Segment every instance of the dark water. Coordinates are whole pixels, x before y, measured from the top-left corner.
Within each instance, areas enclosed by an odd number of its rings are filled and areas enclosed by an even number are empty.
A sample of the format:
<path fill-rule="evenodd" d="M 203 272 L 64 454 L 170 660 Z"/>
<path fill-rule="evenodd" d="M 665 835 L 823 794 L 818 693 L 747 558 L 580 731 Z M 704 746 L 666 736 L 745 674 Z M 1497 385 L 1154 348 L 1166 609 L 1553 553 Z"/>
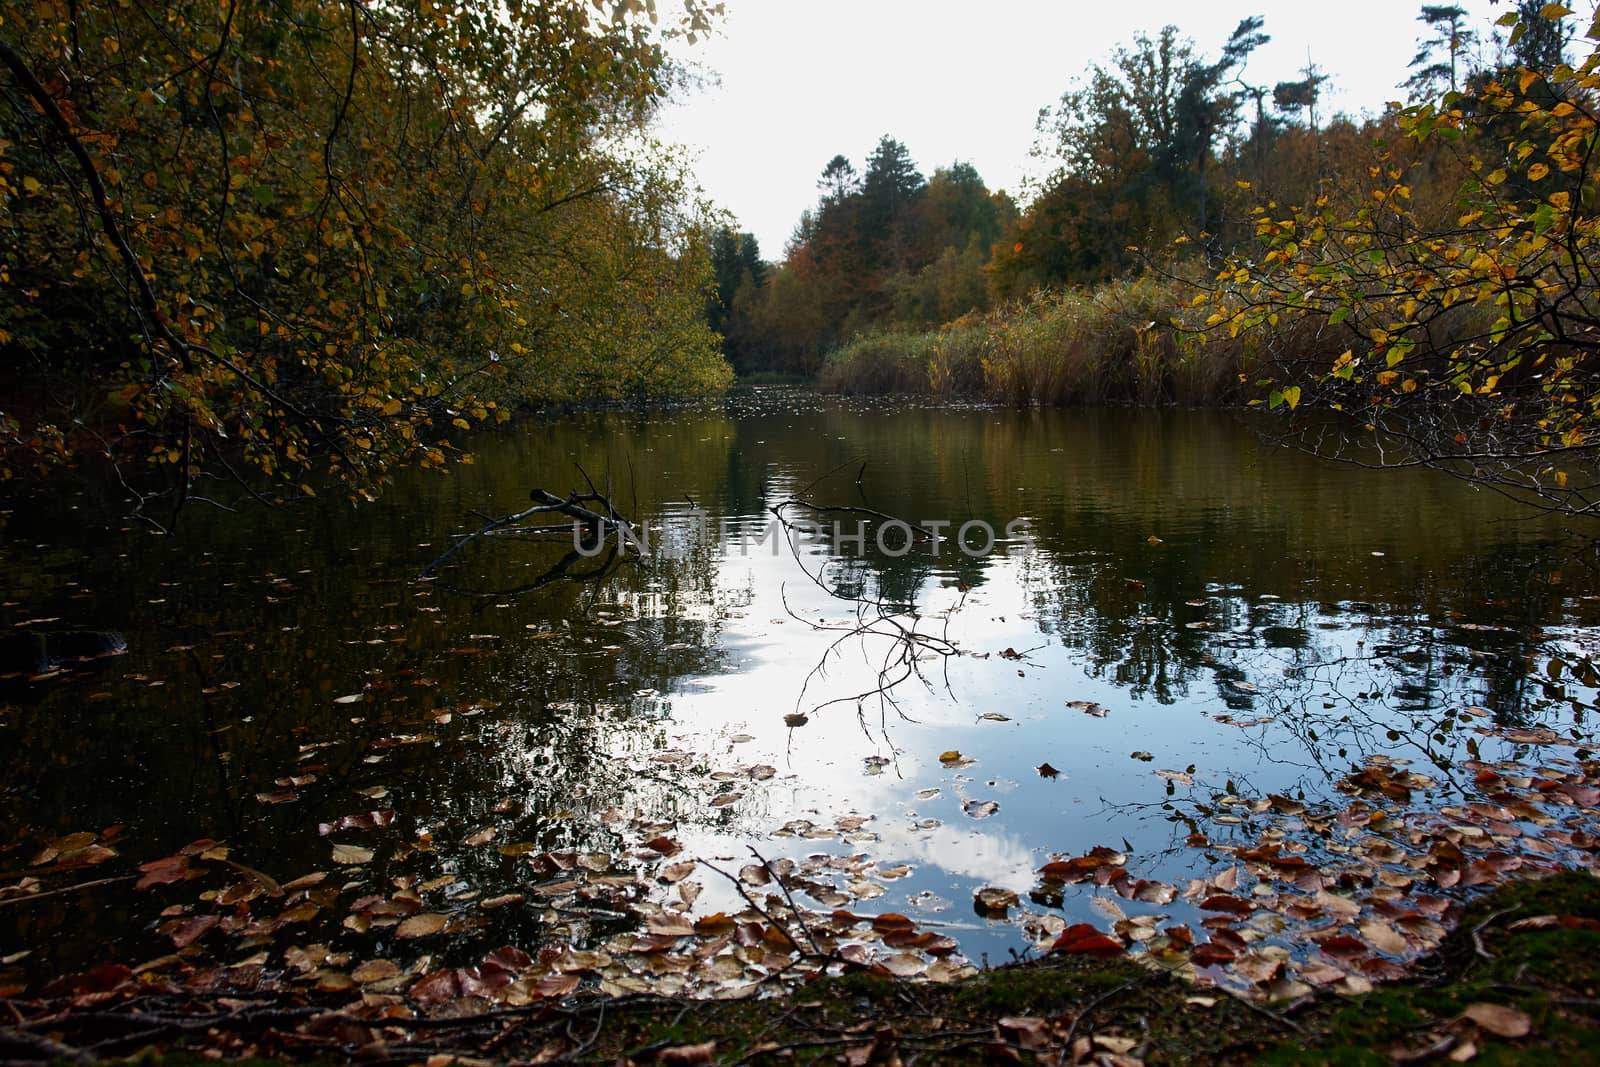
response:
<path fill-rule="evenodd" d="M 1572 533 L 1435 474 L 1361 472 L 1272 447 L 1227 414 L 893 409 L 775 390 L 685 412 L 544 419 L 477 442 L 476 462 L 444 476 L 404 475 L 372 506 L 315 501 L 233 516 L 193 508 L 177 537 L 155 537 L 91 491 L 14 503 L 3 519 L 4 625 L 122 630 L 129 654 L 29 686 L 13 681 L 0 698 L 0 843 L 17 842 L 0 867 L 20 871 L 47 839 L 119 825 L 118 862 L 157 859 L 200 837 L 226 840 L 234 859 L 283 880 L 329 865 L 318 823 L 373 808 L 394 808 L 394 824 L 359 838 L 377 851 L 372 877 L 392 876 L 418 841 L 459 900 L 514 891 L 530 876 L 523 851 L 565 849 L 626 859 L 625 824 L 660 823 L 694 856 L 738 866 L 754 844 L 764 856 L 860 855 L 880 865 L 840 888 L 860 909 L 899 911 L 947 925 L 973 959 L 1023 945 L 1017 928 L 973 914 L 976 887 L 1028 890 L 1045 859 L 1106 844 L 1127 851 L 1142 877 L 1202 874 L 1216 857 L 1183 842 L 1219 795 L 1329 797 L 1334 780 L 1376 753 L 1428 772 L 1448 802 L 1470 743 L 1486 760 L 1516 745 L 1470 731 L 1471 722 L 1544 725 L 1586 744 L 1596 694 L 1566 666 L 1595 651 L 1595 558 Z M 484 539 L 420 582 L 421 571 L 478 518 L 522 509 L 534 485 L 562 493 L 583 485 L 576 461 L 654 534 L 651 555 L 612 567 L 582 559 L 560 581 L 539 582 L 570 546 Z M 164 952 L 147 896 L 123 886 L 0 911 L 0 957 L 28 948 L 41 969 Z M 795 552 L 770 530 L 770 506 L 800 492 L 817 502 L 862 505 L 918 522 L 983 520 L 1001 535 L 992 553 L 858 551 L 803 534 Z M 888 637 L 850 633 L 864 608 L 827 590 L 887 604 L 897 621 L 939 641 L 888 702 L 872 693 L 904 647 Z M 507 909 L 449 951 L 606 932 L 604 922 Z M 1091 917 L 1086 900 L 1068 894 L 1057 915 Z M 711 878 L 701 905 L 727 905 L 731 893 Z M 492 847 L 464 842 L 494 826 Z"/>

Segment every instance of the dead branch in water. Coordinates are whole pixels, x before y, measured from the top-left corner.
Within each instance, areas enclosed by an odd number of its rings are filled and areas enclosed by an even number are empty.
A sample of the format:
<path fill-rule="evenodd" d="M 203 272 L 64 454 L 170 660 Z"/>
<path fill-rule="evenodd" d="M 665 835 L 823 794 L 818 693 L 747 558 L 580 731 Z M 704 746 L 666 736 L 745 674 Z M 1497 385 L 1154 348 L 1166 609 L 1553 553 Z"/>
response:
<path fill-rule="evenodd" d="M 534 506 L 504 516 L 492 517 L 477 513 L 485 521 L 478 530 L 456 537 L 455 542 L 420 573 L 419 578 L 429 578 L 443 565 L 475 541 L 487 537 L 546 537 L 565 534 L 572 537 L 575 550 L 581 545 L 593 545 L 597 551 L 608 539 L 614 539 L 618 553 L 625 554 L 631 548 L 642 552 L 643 541 L 636 534 L 634 525 L 619 513 L 607 494 L 598 491 L 585 473 L 585 480 L 589 482 L 589 493 L 573 491 L 563 498 L 542 488 L 533 488 L 528 495 Z M 523 525 L 526 520 L 539 515 L 564 515 L 573 521 L 564 524 Z M 557 567 L 563 572 L 574 560 L 569 559 Z"/>
<path fill-rule="evenodd" d="M 962 652 L 949 635 L 949 617 L 960 605 L 945 614 L 940 632 L 922 629 L 922 616 L 913 604 L 891 604 L 864 591 L 847 591 L 828 581 L 829 559 L 812 569 L 800 552 L 800 533 L 818 531 L 788 513 L 805 511 L 813 515 L 848 514 L 883 523 L 903 525 L 913 544 L 937 543 L 938 533 L 868 506 L 820 504 L 798 496 L 780 501 L 769 509 L 782 527 L 794 559 L 808 579 L 831 598 L 853 605 L 855 620 L 840 625 L 809 620 L 796 613 L 784 595 L 785 612 L 813 630 L 839 633 L 804 680 L 796 700 L 796 717 L 800 719 L 807 691 L 826 673 L 830 657 L 841 656 L 846 645 L 858 641 L 864 646 L 870 638 L 883 638 L 889 647 L 877 665 L 875 683 L 863 691 L 822 701 L 808 708 L 807 715 L 837 704 L 855 704 L 863 730 L 867 732 L 866 706 L 875 699 L 880 710 L 879 728 L 887 739 L 889 709 L 902 718 L 908 718 L 895 695 L 895 690 L 913 678 L 931 690 L 935 685 L 924 664 L 935 657 L 941 662 L 942 687 L 955 699 L 948 680 L 948 661 Z"/>

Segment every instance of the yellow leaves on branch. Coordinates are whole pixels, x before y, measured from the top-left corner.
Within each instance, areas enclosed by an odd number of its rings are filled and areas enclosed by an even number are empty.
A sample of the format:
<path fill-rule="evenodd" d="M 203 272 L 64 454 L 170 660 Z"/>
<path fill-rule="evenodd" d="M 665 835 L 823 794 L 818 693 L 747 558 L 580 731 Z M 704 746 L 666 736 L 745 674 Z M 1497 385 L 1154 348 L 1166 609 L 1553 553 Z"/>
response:
<path fill-rule="evenodd" d="M 174 0 L 158 24 L 130 18 L 116 5 L 0 0 L 7 43 L 41 82 L 40 101 L 0 114 L 0 202 L 30 202 L 0 229 L 0 263 L 25 265 L 39 292 L 3 324 L 46 350 L 87 333 L 135 338 L 110 361 L 104 395 L 137 385 L 115 414 L 136 421 L 164 465 L 187 427 L 199 426 L 240 449 L 244 465 L 297 486 L 313 471 L 370 486 L 396 461 L 438 466 L 459 455 L 433 437 L 506 417 L 522 401 L 582 399 L 582 391 L 718 388 L 729 376 L 699 308 L 710 265 L 700 238 L 704 209 L 678 169 L 609 147 L 639 133 L 671 80 L 648 16 L 623 7 L 606 23 L 590 18 L 585 0 L 502 6 L 446 2 L 363 6 L 357 39 L 343 0 L 239 0 L 219 38 L 219 8 L 208 0 Z M 151 289 L 129 315 L 129 276 Z M 657 342 L 675 358 L 648 363 L 637 356 Z M 105 188 L 103 204 L 88 195 L 91 179 Z M 642 296 L 625 288 L 652 279 Z"/>

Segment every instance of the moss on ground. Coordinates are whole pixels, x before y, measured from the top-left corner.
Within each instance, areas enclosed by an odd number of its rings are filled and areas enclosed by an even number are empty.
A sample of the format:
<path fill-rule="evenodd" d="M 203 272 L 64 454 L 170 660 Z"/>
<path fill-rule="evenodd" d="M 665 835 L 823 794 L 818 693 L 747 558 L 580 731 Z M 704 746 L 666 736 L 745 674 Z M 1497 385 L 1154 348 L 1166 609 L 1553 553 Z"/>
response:
<path fill-rule="evenodd" d="M 490 1029 L 444 1023 L 413 1045 L 393 1047 L 383 1062 L 421 1062 L 444 1052 L 490 1062 L 558 1059 L 567 1062 L 690 1065 L 710 1062 L 883 1064 L 987 1062 L 1112 1062 L 1124 1054 L 1151 1063 L 1375 1064 L 1449 1062 L 1452 1054 L 1485 1064 L 1600 1063 L 1600 878 L 1572 873 L 1503 887 L 1470 906 L 1461 925 L 1411 978 L 1357 997 L 1320 996 L 1292 1005 L 1252 1005 L 1120 959 L 1057 956 L 990 971 L 964 982 L 940 986 L 860 974 L 816 981 L 779 998 L 735 1001 L 682 1001 L 651 997 L 585 1001 L 512 1020 L 502 1015 Z M 137 1060 L 150 1067 L 197 1063 L 196 1048 Z M 338 1061 L 329 1050 L 301 1046 L 295 1054 L 321 1062 Z M 1467 1020 L 1491 1004 L 1489 1028 Z M 1494 1029 L 1514 1031 L 1526 1022 L 1527 1036 L 1495 1036 Z"/>

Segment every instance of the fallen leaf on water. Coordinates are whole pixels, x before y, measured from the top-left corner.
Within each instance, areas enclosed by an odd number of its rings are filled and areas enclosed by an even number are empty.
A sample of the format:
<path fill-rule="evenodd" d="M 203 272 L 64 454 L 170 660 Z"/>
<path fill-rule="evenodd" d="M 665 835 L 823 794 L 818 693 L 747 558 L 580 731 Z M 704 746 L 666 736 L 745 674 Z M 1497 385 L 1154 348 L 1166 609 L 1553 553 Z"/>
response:
<path fill-rule="evenodd" d="M 1362 936 L 1380 951 L 1397 956 L 1405 955 L 1410 947 L 1406 939 L 1386 923 L 1376 919 L 1370 919 L 1359 923 L 1358 928 Z"/>
<path fill-rule="evenodd" d="M 396 932 L 399 938 L 417 938 L 435 935 L 444 930 L 448 921 L 445 915 L 435 913 L 422 913 L 408 918 L 402 922 Z"/>
<path fill-rule="evenodd" d="M 484 845 L 493 839 L 497 831 L 496 826 L 487 826 L 473 833 L 464 840 L 465 845 L 473 847 Z"/>
<path fill-rule="evenodd" d="M 1042 777 L 1055 779 L 1061 772 L 1049 763 L 1045 762 L 1037 767 L 1037 773 Z"/>
<path fill-rule="evenodd" d="M 957 750 L 949 750 L 940 754 L 939 759 L 944 766 L 952 768 L 963 768 L 973 765 L 974 761 Z"/>
<path fill-rule="evenodd" d="M 334 703 L 344 705 L 350 704 L 361 701 L 365 694 L 359 693 L 345 695 L 335 698 Z"/>
<path fill-rule="evenodd" d="M 999 722 L 1005 722 L 1010 721 L 1010 717 L 999 713 L 987 712 L 980 715 L 978 719 Z"/>
<path fill-rule="evenodd" d="M 987 918 L 1004 918 L 1008 910 L 1019 905 L 1019 897 L 1015 892 L 1001 888 L 985 887 L 975 892 L 974 897 L 976 910 Z"/>
<path fill-rule="evenodd" d="M 1051 950 L 1069 953 L 1082 953 L 1111 955 L 1123 953 L 1124 946 L 1091 925 L 1080 923 L 1069 926 L 1051 946 Z"/>
<path fill-rule="evenodd" d="M 994 814 L 999 809 L 999 804 L 992 800 L 967 800 L 962 806 L 964 812 L 969 816 L 976 819 L 986 818 Z"/>
<path fill-rule="evenodd" d="M 680 914 L 666 913 L 649 916 L 645 925 L 650 934 L 667 937 L 687 937 L 695 935 L 695 926 L 685 917 Z"/>
<path fill-rule="evenodd" d="M 1103 707 L 1096 702 L 1090 701 L 1075 700 L 1066 702 L 1067 707 L 1078 709 L 1093 717 L 1098 717 L 1102 718 L 1108 716 L 1108 710 Z"/>
<path fill-rule="evenodd" d="M 397 977 L 402 973 L 399 967 L 392 960 L 373 960 L 359 965 L 351 971 L 350 976 L 355 982 L 362 984 L 368 984 Z"/>
<path fill-rule="evenodd" d="M 179 855 L 141 864 L 139 868 L 144 874 L 136 884 L 135 889 L 143 890 L 155 885 L 175 882 L 187 876 L 190 872 L 186 857 Z"/>
<path fill-rule="evenodd" d="M 1193 784 L 1194 779 L 1191 774 L 1182 771 L 1164 770 L 1159 769 L 1152 772 L 1157 776 L 1172 781 L 1184 784 Z"/>
<path fill-rule="evenodd" d="M 361 865 L 371 861 L 374 855 L 373 850 L 354 845 L 335 843 L 332 849 L 332 858 L 335 863 L 346 865 Z"/>
<path fill-rule="evenodd" d="M 218 925 L 222 917 L 215 914 L 199 916 L 167 925 L 162 928 L 171 938 L 175 947 L 181 949 L 187 947 Z"/>
<path fill-rule="evenodd" d="M 792 728 L 806 725 L 809 721 L 809 717 L 804 714 L 792 713 L 784 716 L 784 724 Z"/>

